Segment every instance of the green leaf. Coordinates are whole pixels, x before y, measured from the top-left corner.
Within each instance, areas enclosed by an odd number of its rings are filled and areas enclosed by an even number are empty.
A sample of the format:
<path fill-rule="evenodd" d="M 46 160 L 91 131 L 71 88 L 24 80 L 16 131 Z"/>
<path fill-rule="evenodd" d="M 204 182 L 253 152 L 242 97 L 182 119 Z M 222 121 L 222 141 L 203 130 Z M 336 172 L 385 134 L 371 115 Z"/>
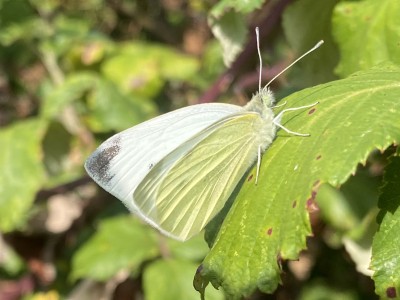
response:
<path fill-rule="evenodd" d="M 202 56 L 202 66 L 201 70 L 196 78 L 195 82 L 196 86 L 203 90 L 207 89 L 215 80 L 219 75 L 226 71 L 226 68 L 224 64 L 221 50 L 221 46 L 217 40 L 213 40 L 209 43 L 208 43 Z"/>
<path fill-rule="evenodd" d="M 278 131 L 276 139 L 263 156 L 258 185 L 254 185 L 255 169 L 247 177 L 220 230 L 209 255 L 204 260 L 202 274 L 215 286 L 222 286 L 231 297 L 238 297 L 249 295 L 257 288 L 264 292 L 271 293 L 278 287 L 281 259 L 296 259 L 300 251 L 306 247 L 306 236 L 311 234 L 308 211 L 314 201 L 320 184 L 327 183 L 336 186 L 344 183 L 355 170 L 358 163 L 365 161 L 369 153 L 375 148 L 384 149 L 394 142 L 400 142 L 400 73 L 398 68 L 391 66 L 383 66 L 371 70 L 357 73 L 346 79 L 332 82 L 303 90 L 284 99 L 292 108 L 320 101 L 317 106 L 303 111 L 289 112 L 284 115 L 282 123 L 286 127 L 299 132 L 311 133 L 311 137 L 301 137 L 289 135 L 283 130 Z"/>
<path fill-rule="evenodd" d="M 320 40 L 324 40 L 324 45 L 318 49 L 316 53 L 305 58 L 295 65 L 291 71 L 291 82 L 301 86 L 309 86 L 329 81 L 337 78 L 333 73 L 334 68 L 338 62 L 338 52 L 331 33 L 331 18 L 332 12 L 338 0 L 326 0 L 322 1 L 306 0 L 294 1 L 284 12 L 283 17 L 283 27 L 288 41 L 292 49 L 294 49 L 298 55 L 304 53 L 308 50 Z"/>
<path fill-rule="evenodd" d="M 193 289 L 192 278 L 194 274 L 194 270 L 198 267 L 196 264 L 182 260 L 169 259 L 167 260 L 160 260 L 149 265 L 145 270 L 143 276 L 143 283 L 145 295 L 147 300 L 156 300 L 160 299 L 167 300 L 191 300 L 189 299 L 200 300 L 199 294 Z M 210 300 L 224 299 L 222 292 L 211 289 L 206 292 L 206 296 L 205 299 Z"/>
<path fill-rule="evenodd" d="M 28 216 L 28 211 L 34 200 L 36 193 L 42 185 L 45 178 L 45 175 L 42 163 L 41 140 L 46 126 L 45 122 L 37 119 L 33 119 L 25 121 L 21 121 L 6 128 L 0 130 L 0 146 L 1 144 L 0 158 L 0 229 L 6 231 L 10 231 L 23 224 L 26 220 Z"/>
<path fill-rule="evenodd" d="M 83 96 L 85 92 L 94 87 L 98 78 L 96 74 L 87 72 L 82 72 L 78 73 L 73 73 L 65 79 L 65 81 L 60 85 L 55 87 L 50 91 L 43 95 L 43 102 L 41 113 L 42 116 L 46 118 L 53 118 L 57 116 L 67 105 L 79 99 Z"/>
<path fill-rule="evenodd" d="M 352 231 L 342 238 L 342 242 L 349 256 L 350 256 L 354 263 L 358 272 L 370 277 L 373 273 L 370 268 L 371 257 L 372 249 L 372 244 L 373 238 L 378 228 L 376 221 L 377 209 L 371 209 L 370 213 L 366 215 L 362 222 L 358 225 L 354 227 Z"/>
<path fill-rule="evenodd" d="M 159 93 L 163 85 L 163 81 L 156 61 L 152 58 L 147 56 L 134 53 L 124 53 L 107 60 L 102 67 L 102 71 L 105 77 L 115 83 L 122 90 L 129 93 L 133 93 L 142 97 L 151 98 Z"/>
<path fill-rule="evenodd" d="M 222 47 L 223 51 L 223 56 L 224 62 L 226 66 L 230 66 L 237 56 L 242 50 L 243 46 L 247 36 L 247 29 L 245 19 L 242 14 L 231 11 L 218 18 L 216 18 L 210 15 L 208 22 L 214 35 L 219 41 Z"/>
<path fill-rule="evenodd" d="M 355 300 L 359 299 L 358 295 L 354 291 L 350 290 L 336 289 L 332 287 L 332 286 L 322 282 L 314 282 L 304 287 L 300 294 L 298 300 L 319 300 L 323 299 L 330 300 Z"/>
<path fill-rule="evenodd" d="M 191 77 L 195 75 L 199 67 L 198 61 L 194 58 L 178 53 L 170 48 L 159 45 L 155 45 L 143 43 L 128 43 L 121 46 L 121 50 L 114 56 L 106 61 L 102 67 L 102 71 L 105 77 L 113 82 L 123 91 L 145 98 L 151 98 L 158 95 L 166 80 L 183 80 Z"/>
<path fill-rule="evenodd" d="M 159 255 L 156 233 L 150 227 L 140 224 L 138 220 L 129 215 L 102 220 L 96 233 L 77 252 L 73 258 L 73 262 L 72 279 L 84 277 L 100 280 L 106 280 L 110 278 L 122 269 L 126 269 L 131 272 L 137 273 L 142 263 Z"/>
<path fill-rule="evenodd" d="M 25 268 L 24 261 L 10 246 L 6 244 L 6 243 L 1 236 L 0 241 L 1 256 L 0 261 L 0 274 L 2 275 L 2 279 L 4 279 L 4 273 L 8 275 L 10 275 L 10 277 L 15 276 L 22 272 Z"/>
<path fill-rule="evenodd" d="M 57 56 L 62 57 L 70 51 L 73 46 L 80 45 L 88 40 L 90 31 L 90 22 L 86 19 L 82 19 L 70 18 L 63 15 L 59 15 L 52 20 L 51 26 L 52 31 L 50 37 L 43 40 L 39 46 L 41 51 L 44 55 L 52 55 L 56 54 Z M 50 27 L 46 22 L 47 27 Z"/>
<path fill-rule="evenodd" d="M 219 18 L 222 15 L 231 10 L 235 10 L 236 12 L 240 12 L 244 14 L 247 14 L 261 7 L 265 1 L 261 0 L 251 0 L 247 1 L 235 0 L 222 0 L 217 3 L 212 9 L 210 13 L 211 14 L 215 17 Z"/>
<path fill-rule="evenodd" d="M 385 171 L 384 178 L 385 184 L 382 189 L 382 193 L 379 200 L 379 205 L 382 210 L 383 215 L 379 230 L 374 237 L 372 249 L 372 259 L 370 267 L 374 272 L 373 277 L 375 284 L 375 292 L 383 299 L 392 299 L 399 295 L 400 289 L 400 259 L 399 255 L 400 243 L 399 235 L 400 229 L 400 211 L 399 207 L 400 201 L 400 157 L 392 157 L 390 162 Z"/>
<path fill-rule="evenodd" d="M 378 189 L 380 182 L 379 177 L 375 176 L 371 176 L 369 168 L 363 168 L 359 167 L 355 176 L 351 176 L 341 187 L 340 190 L 336 189 L 328 184 L 321 185 L 316 196 L 316 200 L 320 209 L 321 215 L 326 223 L 334 229 L 333 234 L 325 236 L 325 240 L 329 245 L 337 248 L 344 245 L 347 252 L 355 264 L 357 271 L 368 276 L 373 275 L 368 265 L 370 265 L 372 240 L 377 228 L 376 219 L 377 211 Z"/>
<path fill-rule="evenodd" d="M 356 215 L 348 201 L 344 195 L 337 189 L 328 184 L 322 184 L 318 190 L 318 194 L 316 198 L 318 205 L 321 210 L 322 218 L 331 226 L 337 230 L 343 232 L 350 230 L 356 226 L 359 221 Z"/>
<path fill-rule="evenodd" d="M 359 168 L 355 176 L 352 176 L 341 186 L 340 191 L 337 189 L 327 184 L 323 184 L 319 189 L 316 198 L 318 204 L 321 209 L 321 215 L 329 225 L 333 227 L 337 230 L 345 234 L 355 229 L 370 212 L 376 208 L 379 194 L 378 193 L 380 182 L 379 178 L 371 176 L 368 169 Z"/>
<path fill-rule="evenodd" d="M 43 151 L 44 153 L 43 162 L 46 167 L 47 172 L 53 181 L 55 176 L 60 175 L 67 175 L 62 173 L 66 170 L 68 164 L 70 163 L 69 159 L 70 151 L 71 151 L 72 135 L 58 122 L 50 122 L 48 126 L 47 131 L 43 139 Z"/>
<path fill-rule="evenodd" d="M 153 46 L 154 50 L 151 51 L 150 56 L 152 53 L 153 58 L 157 56 L 160 64 L 160 70 L 161 74 L 165 80 L 175 80 L 184 81 L 190 79 L 195 76 L 199 69 L 200 65 L 198 60 L 193 57 L 179 53 L 168 48 L 167 47 Z"/>
<path fill-rule="evenodd" d="M 86 119 L 93 131 L 98 132 L 104 132 L 112 130 L 122 130 L 141 122 L 155 115 L 156 107 L 152 102 L 143 100 L 136 96 L 130 96 L 123 93 L 121 91 L 113 82 L 99 78 L 88 100 L 88 106 L 90 113 Z"/>
<path fill-rule="evenodd" d="M 194 261 L 199 261 L 203 259 L 206 255 L 208 253 L 209 249 L 202 235 L 198 235 L 185 242 L 178 241 L 171 239 L 167 239 L 168 247 L 169 251 L 173 257 L 180 259 L 184 259 Z"/>
<path fill-rule="evenodd" d="M 86 120 L 93 131 L 100 132 L 115 130 L 122 130 L 147 119 L 155 114 L 156 106 L 149 101 L 145 101 L 140 98 L 124 94 L 114 83 L 106 79 L 101 78 L 97 74 L 88 72 L 79 72 L 68 76 L 65 81 L 44 96 L 44 104 L 40 115 L 46 118 L 52 118 L 57 117 L 66 106 L 83 98 L 88 94 L 88 113 Z"/>
<path fill-rule="evenodd" d="M 377 229 L 376 218 L 378 194 L 378 189 L 380 182 L 379 177 L 371 175 L 368 168 L 363 168 L 359 167 L 357 173 L 346 181 L 339 190 L 327 184 L 322 184 L 318 190 L 316 200 L 320 209 L 321 216 L 328 225 L 334 229 L 333 234 L 325 236 L 325 240 L 330 245 L 336 247 L 344 245 L 348 254 L 354 262 L 358 271 L 368 276 L 372 275 L 369 265 L 370 263 L 372 239 Z"/>
<path fill-rule="evenodd" d="M 54 14 L 56 10 L 61 8 L 60 5 L 62 3 L 59 3 L 55 1 L 47 1 L 35 0 L 31 0 L 30 3 L 34 8 L 42 14 L 47 15 Z"/>
<path fill-rule="evenodd" d="M 0 30 L 0 44 L 5 46 L 9 46 L 14 43 L 18 41 L 31 41 L 37 38 L 42 38 L 45 36 L 50 35 L 51 31 L 41 19 L 33 18 L 28 18 L 28 19 L 17 23 L 13 23 L 6 27 Z"/>
<path fill-rule="evenodd" d="M 400 64 L 400 48 L 398 42 L 400 39 L 400 2 L 397 0 L 383 0 L 379 1 L 371 0 L 362 1 L 342 2 L 337 5 L 334 12 L 333 21 L 333 33 L 339 46 L 341 59 L 336 71 L 340 76 L 344 77 L 356 71 L 365 70 L 382 62 L 389 61 Z"/>
<path fill-rule="evenodd" d="M 15 23 L 20 23 L 31 17 L 35 15 L 35 12 L 28 0 L 11 1 L 1 0 L 0 3 L 0 31 L 6 26 Z"/>
<path fill-rule="evenodd" d="M 393 214 L 396 212 L 400 204 L 400 198 L 398 197 L 400 194 L 400 186 L 396 183 L 400 182 L 400 169 L 395 169 L 399 164 L 399 153 L 397 153 L 397 156 L 391 158 L 390 162 L 385 171 L 384 182 L 384 186 L 382 187 L 381 194 L 379 198 L 378 206 L 381 210 L 378 217 L 378 222 L 381 223 L 387 213 Z"/>

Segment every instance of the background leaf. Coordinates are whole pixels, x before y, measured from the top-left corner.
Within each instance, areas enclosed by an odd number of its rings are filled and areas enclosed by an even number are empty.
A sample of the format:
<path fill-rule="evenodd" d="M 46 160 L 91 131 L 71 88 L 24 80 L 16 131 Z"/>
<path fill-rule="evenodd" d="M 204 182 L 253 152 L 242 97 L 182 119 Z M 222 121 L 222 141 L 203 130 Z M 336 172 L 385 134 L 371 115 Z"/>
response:
<path fill-rule="evenodd" d="M 43 96 L 44 96 L 43 106 L 41 112 L 42 116 L 46 118 L 53 118 L 59 115 L 64 108 L 69 104 L 75 101 L 80 99 L 89 89 L 93 88 L 98 78 L 95 74 L 86 72 L 76 73 L 72 75 L 67 77 L 61 85 L 52 87 L 47 90 Z"/>
<path fill-rule="evenodd" d="M 400 247 L 400 240 L 397 235 L 400 231 L 400 212 L 399 208 L 400 200 L 399 184 L 400 176 L 400 157 L 396 156 L 391 158 L 390 163 L 387 167 L 384 178 L 385 184 L 382 189 L 382 193 L 379 200 L 379 205 L 382 210 L 380 217 L 381 221 L 379 229 L 374 237 L 372 250 L 373 255 L 370 268 L 374 271 L 373 277 L 376 285 L 376 293 L 383 299 L 391 299 L 396 298 L 400 290 L 400 262 L 398 254 L 398 250 Z"/>
<path fill-rule="evenodd" d="M 166 80 L 183 80 L 189 78 L 195 74 L 198 69 L 199 65 L 196 59 L 176 52 L 169 48 L 158 45 L 153 45 L 142 43 L 126 43 L 116 55 L 106 61 L 102 67 L 102 71 L 106 78 L 112 81 L 124 91 L 144 98 L 153 97 L 159 93 Z"/>
<path fill-rule="evenodd" d="M 137 273 L 142 263 L 159 255 L 157 244 L 156 233 L 149 227 L 143 227 L 138 220 L 127 215 L 104 220 L 100 225 L 97 232 L 75 255 L 73 261 L 73 271 L 71 276 L 75 279 L 85 277 L 100 280 L 105 280 L 111 277 L 123 268 L 133 273 Z"/>
<path fill-rule="evenodd" d="M 357 299 L 357 295 L 349 290 L 345 291 L 345 290 L 334 289 L 327 284 L 322 282 L 318 282 L 311 285 L 302 290 L 301 294 L 299 298 L 301 300 L 318 300 L 322 299 L 339 300 L 352 300 Z"/>
<path fill-rule="evenodd" d="M 11 231 L 24 223 L 29 215 L 28 212 L 33 202 L 36 193 L 42 185 L 45 178 L 45 175 L 42 163 L 41 140 L 47 123 L 37 119 L 32 119 L 24 122 L 20 122 L 5 129 L 0 130 L 0 145 L 2 145 L 2 149 L 0 153 L 0 180 L 2 183 L 0 186 L 0 228 L 4 231 Z"/>
<path fill-rule="evenodd" d="M 380 1 L 368 0 L 367 1 L 345 2 L 339 3 L 335 8 L 333 18 L 333 33 L 340 49 L 341 59 L 336 71 L 340 76 L 345 77 L 354 72 L 360 70 L 365 70 L 385 61 L 389 61 L 400 64 L 400 48 L 396 42 L 400 40 L 400 20 L 397 15 L 400 10 L 400 2 L 396 0 L 384 0 Z"/>
<path fill-rule="evenodd" d="M 147 119 L 155 114 L 156 109 L 153 103 L 134 95 L 128 95 L 121 92 L 113 82 L 99 78 L 90 95 L 88 101 L 89 114 L 86 120 L 94 132 L 101 132 L 115 130 L 122 130 L 130 127 Z"/>
<path fill-rule="evenodd" d="M 197 267 L 194 263 L 186 261 L 181 261 L 173 259 L 163 261 L 159 261 L 146 268 L 144 274 L 144 287 L 147 298 L 145 299 L 152 300 L 163 299 L 167 300 L 184 299 L 190 299 L 197 300 L 200 298 L 198 293 L 193 288 L 192 282 L 187 280 L 188 278 L 192 278 Z M 211 289 L 206 292 L 206 298 L 211 300 L 224 299 L 224 297 L 221 291 Z M 164 274 L 169 274 L 169 276 L 164 276 Z"/>
<path fill-rule="evenodd" d="M 397 0 L 321 1 L 302 0 L 196 1 L 118 1 L 96 0 L 78 1 L 0 0 L 0 180 L 0 299 L 39 297 L 93 299 L 104 298 L 197 297 L 191 285 L 202 291 L 209 282 L 224 286 L 230 299 L 245 294 L 252 298 L 300 299 L 319 298 L 374 299 L 374 284 L 368 266 L 373 236 L 376 232 L 377 194 L 388 160 L 397 149 L 393 145 L 382 153 L 384 147 L 398 139 L 398 70 L 394 67 L 369 68 L 384 60 L 399 64 L 399 24 L 400 6 Z M 201 235 L 183 244 L 158 235 L 156 231 L 127 216 L 125 206 L 93 184 L 84 172 L 83 163 L 96 146 L 114 133 L 155 116 L 190 104 L 215 101 L 245 104 L 244 96 L 256 91 L 258 83 L 258 64 L 254 33 L 255 23 L 260 27 L 264 76 L 270 78 L 322 38 L 325 45 L 273 82 L 277 100 L 302 87 L 334 79 L 333 68 L 340 63 L 336 76 L 345 76 L 359 70 L 370 70 L 343 81 L 333 82 L 293 95 L 286 107 L 320 101 L 316 108 L 285 114 L 284 123 L 292 130 L 312 133 L 310 138 L 292 137 L 279 130 L 278 137 L 263 158 L 262 176 L 258 185 L 254 185 L 254 170 L 249 170 L 222 211 L 206 229 L 206 241 L 214 247 L 203 265 L 202 261 L 209 251 Z M 396 227 L 397 198 L 393 187 L 391 196 L 380 196 L 378 222 L 382 224 L 374 245 L 377 292 L 384 298 L 398 294 L 397 281 L 391 282 L 390 274 L 398 269 L 396 258 L 391 261 L 392 239 L 382 240 L 386 234 L 395 240 L 396 234 L 388 226 Z M 280 281 L 279 272 L 284 269 L 283 285 L 270 296 L 252 292 L 257 287 L 272 292 Z M 222 57 L 235 56 L 239 49 L 244 50 L 229 69 L 223 66 Z M 295 258 L 305 246 L 305 238 L 312 231 L 314 237 L 307 239 L 308 250 L 300 253 L 299 260 L 284 262 L 285 258 Z M 374 146 L 382 148 L 370 155 L 363 166 L 355 165 L 365 159 Z M 385 181 L 394 184 L 400 180 L 386 172 Z M 217 292 L 209 285 L 205 293 Z M 389 88 L 389 80 L 397 84 Z"/>
<path fill-rule="evenodd" d="M 318 49 L 317 55 L 311 55 L 305 58 L 295 65 L 291 71 L 290 76 L 292 84 L 296 84 L 305 87 L 336 79 L 333 73 L 334 68 L 338 62 L 338 52 L 332 36 L 331 14 L 338 0 L 315 1 L 311 0 L 300 0 L 292 3 L 285 11 L 283 18 L 283 25 L 286 37 L 292 49 L 298 54 L 304 53 L 308 50 L 320 40 L 324 40 L 324 45 Z"/>
<path fill-rule="evenodd" d="M 222 0 L 217 3 L 212 9 L 211 14 L 215 16 L 215 17 L 219 17 L 223 14 L 230 10 L 234 10 L 238 12 L 248 13 L 256 9 L 260 8 L 264 1 L 258 0 L 252 0 L 244 2 L 243 1 L 231 0 Z"/>
<path fill-rule="evenodd" d="M 194 261 L 201 261 L 205 256 L 208 252 L 209 249 L 202 235 L 200 234 L 187 241 L 183 243 L 172 239 L 167 239 L 166 241 L 169 251 L 173 257 L 176 257 L 182 259 Z"/>
<path fill-rule="evenodd" d="M 242 15 L 236 12 L 231 11 L 226 13 L 222 16 L 218 18 L 211 16 L 209 19 L 209 24 L 214 35 L 219 41 L 221 45 L 223 54 L 224 64 L 229 67 L 240 52 L 242 51 L 243 45 L 247 35 L 247 29 Z"/>

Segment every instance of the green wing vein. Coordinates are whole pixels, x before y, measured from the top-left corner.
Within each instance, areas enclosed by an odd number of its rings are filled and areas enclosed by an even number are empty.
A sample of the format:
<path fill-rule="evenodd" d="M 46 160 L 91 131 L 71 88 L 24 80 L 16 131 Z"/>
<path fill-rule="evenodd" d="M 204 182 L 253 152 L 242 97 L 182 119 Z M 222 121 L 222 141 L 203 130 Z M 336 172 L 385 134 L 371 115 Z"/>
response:
<path fill-rule="evenodd" d="M 207 223 L 220 211 L 238 183 L 246 171 L 254 161 L 257 156 L 258 144 L 258 130 L 262 124 L 261 118 L 257 113 L 246 112 L 227 117 L 215 123 L 177 148 L 155 165 L 134 192 L 134 202 L 145 217 L 150 219 L 158 229 L 184 241 L 202 230 Z"/>

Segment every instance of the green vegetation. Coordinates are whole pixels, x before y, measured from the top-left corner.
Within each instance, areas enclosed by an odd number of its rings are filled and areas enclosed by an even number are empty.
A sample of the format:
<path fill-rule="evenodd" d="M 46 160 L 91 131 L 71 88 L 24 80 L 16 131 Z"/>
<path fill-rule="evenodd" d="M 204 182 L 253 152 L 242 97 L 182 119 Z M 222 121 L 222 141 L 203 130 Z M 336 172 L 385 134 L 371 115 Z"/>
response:
<path fill-rule="evenodd" d="M 400 100 L 400 4 L 399 0 L 321 1 L 310 0 L 240 1 L 179 1 L 89 0 L 84 2 L 53 0 L 0 0 L 0 300 L 10 294 L 13 299 L 123 299 L 239 299 L 245 297 L 251 299 L 365 299 L 396 299 L 400 297 L 399 219 L 400 187 Z M 254 29 L 260 26 L 264 84 L 297 57 L 323 38 L 324 45 L 294 66 L 271 85 L 279 103 L 288 102 L 277 110 L 320 102 L 315 108 L 285 114 L 281 124 L 295 131 L 311 133 L 310 138 L 291 136 L 282 130 L 263 156 L 258 185 L 254 184 L 255 168 L 251 168 L 222 211 L 208 225 L 204 234 L 182 243 L 167 238 L 129 214 L 121 203 L 95 185 L 85 174 L 83 164 L 87 156 L 103 141 L 113 134 L 163 113 L 188 105 L 216 101 L 243 105 L 258 88 L 258 61 Z"/>

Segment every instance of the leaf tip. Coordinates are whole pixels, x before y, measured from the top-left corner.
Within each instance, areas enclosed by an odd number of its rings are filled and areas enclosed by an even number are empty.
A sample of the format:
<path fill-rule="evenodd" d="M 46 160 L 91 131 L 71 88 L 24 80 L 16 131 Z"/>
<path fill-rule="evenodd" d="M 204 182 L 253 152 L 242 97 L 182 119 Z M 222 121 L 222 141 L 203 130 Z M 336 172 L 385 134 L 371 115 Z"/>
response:
<path fill-rule="evenodd" d="M 199 264 L 201 265 L 197 268 L 193 281 L 193 287 L 200 293 L 200 297 L 201 299 L 205 299 L 205 290 L 207 286 L 209 283 L 209 281 L 203 277 L 201 273 L 203 269 L 203 264 Z"/>

